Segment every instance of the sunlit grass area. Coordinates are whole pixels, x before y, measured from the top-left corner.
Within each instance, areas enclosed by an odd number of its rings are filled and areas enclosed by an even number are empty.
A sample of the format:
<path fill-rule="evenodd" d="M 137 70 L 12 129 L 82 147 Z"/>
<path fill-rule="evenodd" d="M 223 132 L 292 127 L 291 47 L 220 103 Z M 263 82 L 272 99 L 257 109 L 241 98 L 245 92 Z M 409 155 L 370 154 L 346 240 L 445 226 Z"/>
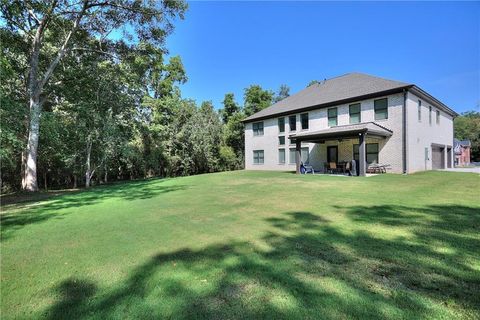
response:
<path fill-rule="evenodd" d="M 474 173 L 430 172 L 411 175 L 386 175 L 364 178 L 352 178 L 325 176 L 299 176 L 289 173 L 243 171 L 159 180 L 141 181 L 97 187 L 90 190 L 58 195 L 38 201 L 4 205 L 2 209 L 1 248 L 1 319 L 23 318 L 75 319 L 138 318 L 201 318 L 234 319 L 239 318 L 306 319 L 311 318 L 350 319 L 427 319 L 477 318 L 480 311 L 480 177 Z"/>

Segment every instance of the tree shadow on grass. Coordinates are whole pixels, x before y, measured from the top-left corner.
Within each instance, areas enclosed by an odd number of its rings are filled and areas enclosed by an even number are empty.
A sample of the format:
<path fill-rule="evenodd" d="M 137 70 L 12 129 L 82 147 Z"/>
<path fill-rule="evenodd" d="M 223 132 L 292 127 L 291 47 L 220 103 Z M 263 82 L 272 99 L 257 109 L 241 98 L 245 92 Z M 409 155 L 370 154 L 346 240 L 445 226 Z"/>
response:
<path fill-rule="evenodd" d="M 62 298 L 49 312 L 49 317 L 56 319 L 80 319 L 89 315 L 82 315 L 75 312 L 80 305 L 82 305 L 96 293 L 97 288 L 95 284 L 87 280 L 75 278 L 70 278 L 65 280 L 54 289 L 56 294 Z"/>
<path fill-rule="evenodd" d="M 405 228 L 413 235 L 408 239 L 400 239 L 393 241 L 387 241 L 383 239 L 375 239 L 376 244 L 368 245 L 368 237 L 364 236 L 363 243 L 367 242 L 367 246 L 358 246 L 354 249 L 362 255 L 389 262 L 382 265 L 382 272 L 390 275 L 409 289 L 415 290 L 445 303 L 454 303 L 476 311 L 478 316 L 480 309 L 480 274 L 474 266 L 480 259 L 479 251 L 480 245 L 480 208 L 458 205 L 434 205 L 423 207 L 411 207 L 399 205 L 336 207 L 346 210 L 347 215 L 355 222 L 363 224 L 367 227 L 380 224 L 386 227 L 400 227 Z M 374 245 L 379 249 L 374 251 L 368 250 Z"/>
<path fill-rule="evenodd" d="M 228 319 L 249 319 L 268 318 L 275 319 L 342 318 L 394 319 L 403 318 L 447 318 L 453 315 L 448 309 L 453 307 L 456 316 L 475 317 L 480 311 L 479 294 L 479 275 L 466 260 L 457 257 L 479 254 L 473 249 L 476 239 L 463 239 L 462 244 L 454 237 L 444 238 L 456 251 L 457 256 L 436 251 L 431 241 L 438 238 L 440 233 L 450 233 L 448 225 L 454 223 L 450 217 L 444 217 L 442 212 L 449 210 L 461 216 L 459 230 L 468 230 L 468 221 L 476 223 L 478 216 L 474 208 L 466 207 L 431 207 L 421 208 L 432 220 L 425 225 L 431 229 L 429 234 L 417 234 L 418 239 L 387 239 L 378 237 L 367 228 L 346 233 L 324 218 L 309 212 L 288 212 L 267 220 L 272 226 L 262 239 L 265 245 L 260 246 L 247 242 L 212 245 L 199 250 L 185 249 L 170 253 L 160 253 L 133 270 L 124 282 L 113 288 L 101 288 L 92 299 L 71 299 L 69 292 L 81 297 L 90 296 L 92 292 L 82 295 L 75 290 L 65 290 L 60 300 L 45 313 L 50 319 L 119 318 Z M 418 209 L 405 207 L 399 208 L 389 206 L 383 209 L 379 207 L 357 207 L 345 208 L 354 221 L 359 219 L 369 227 L 385 220 L 387 225 L 393 223 L 387 213 L 391 211 L 401 225 L 415 226 L 415 221 L 409 221 Z M 59 286 L 76 286 L 69 281 Z"/>
<path fill-rule="evenodd" d="M 164 181 L 159 181 L 145 180 L 125 183 L 120 183 L 112 185 L 100 186 L 78 192 L 57 196 L 43 203 L 39 203 L 27 208 L 24 203 L 18 206 L 11 212 L 9 211 L 0 215 L 1 233 L 1 241 L 7 240 L 15 231 L 20 229 L 27 225 L 38 223 L 51 219 L 62 219 L 70 212 L 58 212 L 58 210 L 71 209 L 96 204 L 106 200 L 116 199 L 131 201 L 152 198 L 170 192 L 187 189 L 186 185 L 163 185 Z"/>

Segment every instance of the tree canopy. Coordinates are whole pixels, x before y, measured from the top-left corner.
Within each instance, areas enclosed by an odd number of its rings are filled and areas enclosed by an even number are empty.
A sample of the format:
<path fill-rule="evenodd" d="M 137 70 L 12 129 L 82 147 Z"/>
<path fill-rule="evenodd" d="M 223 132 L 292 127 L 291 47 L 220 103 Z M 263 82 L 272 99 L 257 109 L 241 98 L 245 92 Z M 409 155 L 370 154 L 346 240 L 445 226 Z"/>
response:
<path fill-rule="evenodd" d="M 454 120 L 454 129 L 456 138 L 462 140 L 470 140 L 471 144 L 471 155 L 472 161 L 480 162 L 480 112 L 474 111 L 468 111 L 463 113 Z"/>
<path fill-rule="evenodd" d="M 238 103 L 232 93 L 226 93 L 221 110 L 217 110 L 210 100 L 200 103 L 182 97 L 180 86 L 189 80 L 180 56 L 169 56 L 165 41 L 177 21 L 183 17 L 187 5 L 181 1 L 141 1 L 131 0 L 108 2 L 97 0 L 69 1 L 64 0 L 40 1 L 0 1 L 3 23 L 0 27 L 1 47 L 0 70 L 2 77 L 0 84 L 0 130 L 1 191 L 6 192 L 23 188 L 30 191 L 53 188 L 74 188 L 105 183 L 116 180 L 186 175 L 244 168 L 244 118 L 269 106 L 278 99 L 288 96 L 288 87 L 283 85 L 277 94 L 258 85 L 251 85 L 244 90 L 243 104 Z"/>
<path fill-rule="evenodd" d="M 272 103 L 274 95 L 273 91 L 269 90 L 265 90 L 259 85 L 252 85 L 245 89 L 244 94 L 244 111 L 246 116 L 249 116 L 266 108 L 270 106 Z"/>

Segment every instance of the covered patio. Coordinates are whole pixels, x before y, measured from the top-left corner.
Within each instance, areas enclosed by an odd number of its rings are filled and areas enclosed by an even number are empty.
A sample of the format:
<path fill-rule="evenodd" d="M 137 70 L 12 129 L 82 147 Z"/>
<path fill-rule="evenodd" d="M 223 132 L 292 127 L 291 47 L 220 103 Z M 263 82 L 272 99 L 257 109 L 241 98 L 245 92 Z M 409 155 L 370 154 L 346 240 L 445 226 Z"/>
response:
<path fill-rule="evenodd" d="M 331 140 L 358 139 L 359 173 L 360 176 L 366 176 L 367 172 L 366 141 L 367 137 L 379 139 L 385 139 L 391 136 L 394 132 L 374 122 L 369 122 L 367 123 L 363 123 L 339 126 L 332 127 L 327 129 L 309 132 L 303 132 L 290 135 L 289 138 L 295 140 L 295 149 L 296 173 L 300 175 L 301 167 L 301 143 L 303 142 L 321 144 Z"/>

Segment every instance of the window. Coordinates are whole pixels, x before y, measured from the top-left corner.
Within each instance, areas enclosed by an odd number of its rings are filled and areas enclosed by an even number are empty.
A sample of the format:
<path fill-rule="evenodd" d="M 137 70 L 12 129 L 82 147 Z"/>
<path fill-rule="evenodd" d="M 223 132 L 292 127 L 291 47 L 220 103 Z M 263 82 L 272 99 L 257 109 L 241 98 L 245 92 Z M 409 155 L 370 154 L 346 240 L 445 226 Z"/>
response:
<path fill-rule="evenodd" d="M 296 131 L 296 115 L 292 115 L 294 116 L 289 116 L 289 125 L 290 131 Z"/>
<path fill-rule="evenodd" d="M 285 145 L 285 136 L 280 136 L 278 137 L 279 139 L 279 145 Z"/>
<path fill-rule="evenodd" d="M 369 144 L 366 144 L 366 159 L 367 163 L 371 164 L 372 163 L 378 163 L 378 143 L 373 143 Z M 359 162 L 359 145 L 354 143 L 353 148 L 353 155 L 355 160 Z"/>
<path fill-rule="evenodd" d="M 383 99 L 374 100 L 374 106 L 375 116 L 375 120 L 379 120 L 388 119 L 388 100 L 387 98 L 383 98 Z"/>
<path fill-rule="evenodd" d="M 278 118 L 278 124 L 279 132 L 285 132 L 285 118 L 281 117 L 283 118 Z"/>
<path fill-rule="evenodd" d="M 289 144 L 292 144 L 290 145 L 295 144 L 296 144 L 296 139 L 294 138 L 289 138 Z"/>
<path fill-rule="evenodd" d="M 432 122 L 432 108 L 433 107 L 429 106 L 429 123 L 431 126 Z"/>
<path fill-rule="evenodd" d="M 285 154 L 285 149 L 279 149 L 279 164 L 285 164 L 285 159 L 286 161 Z"/>
<path fill-rule="evenodd" d="M 436 112 L 436 124 L 440 124 L 440 112 L 438 109 Z"/>
<path fill-rule="evenodd" d="M 258 123 L 253 123 L 253 132 L 254 136 L 260 136 L 264 134 L 264 130 L 263 122 L 256 122 Z"/>
<path fill-rule="evenodd" d="M 301 160 L 305 165 L 305 163 L 309 163 L 309 148 L 307 147 L 302 147 L 301 150 Z"/>
<path fill-rule="evenodd" d="M 418 100 L 418 105 L 417 107 L 418 111 L 417 109 L 418 115 L 418 122 L 421 122 L 421 110 L 422 104 L 421 100 Z"/>
<path fill-rule="evenodd" d="M 362 122 L 361 121 L 361 105 L 360 103 L 356 103 L 349 106 L 350 124 L 354 124 Z"/>
<path fill-rule="evenodd" d="M 296 162 L 296 149 L 294 148 L 290 148 L 289 151 L 289 164 L 295 164 Z"/>
<path fill-rule="evenodd" d="M 366 157 L 367 163 L 371 164 L 372 163 L 378 163 L 378 143 L 373 143 L 369 144 L 366 144 Z"/>
<path fill-rule="evenodd" d="M 264 162 L 264 151 L 262 150 L 254 150 L 253 153 L 253 163 L 256 164 L 263 164 Z"/>
<path fill-rule="evenodd" d="M 309 129 L 309 117 L 308 113 L 305 113 L 300 115 L 301 119 L 301 124 L 302 130 L 306 130 Z"/>
<path fill-rule="evenodd" d="M 332 127 L 337 125 L 337 108 L 331 108 L 327 110 L 328 114 L 328 126 Z"/>

